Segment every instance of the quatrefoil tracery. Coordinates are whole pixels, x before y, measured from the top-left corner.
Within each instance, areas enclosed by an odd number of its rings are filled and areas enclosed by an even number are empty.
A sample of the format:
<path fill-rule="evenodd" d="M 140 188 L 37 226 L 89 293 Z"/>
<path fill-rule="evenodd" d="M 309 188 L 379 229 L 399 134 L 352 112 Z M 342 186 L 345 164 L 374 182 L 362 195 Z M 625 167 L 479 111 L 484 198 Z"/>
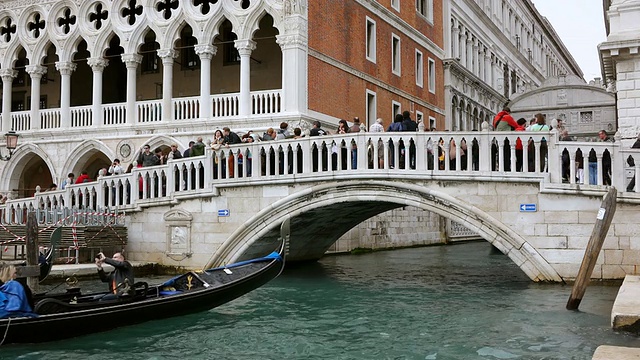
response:
<path fill-rule="evenodd" d="M 27 27 L 28 31 L 32 31 L 33 33 L 34 38 L 39 38 L 41 31 L 45 29 L 45 21 L 42 17 L 40 13 L 36 13 L 32 21 L 27 24 Z"/>
<path fill-rule="evenodd" d="M 5 26 L 0 27 L 0 37 L 4 36 L 7 43 L 11 41 L 12 34 L 16 34 L 16 26 L 17 25 L 13 24 L 12 20 L 9 16 L 6 21 Z"/>
<path fill-rule="evenodd" d="M 98 3 L 95 7 L 95 12 L 89 14 L 89 18 L 90 22 L 94 22 L 95 29 L 98 30 L 102 27 L 102 22 L 108 19 L 108 11 L 103 9 L 103 7 L 102 3 Z"/>
<path fill-rule="evenodd" d="M 136 17 L 142 15 L 143 11 L 143 9 L 142 5 L 137 5 L 137 0 L 129 0 L 128 2 L 128 6 L 123 8 L 121 12 L 121 17 L 126 18 L 129 25 L 134 25 L 136 21 Z"/>
<path fill-rule="evenodd" d="M 63 11 L 64 16 L 57 19 L 58 26 L 62 27 L 64 34 L 68 34 L 69 33 L 71 29 L 71 25 L 74 25 L 76 22 L 76 16 L 71 14 L 71 9 L 67 8 Z"/>

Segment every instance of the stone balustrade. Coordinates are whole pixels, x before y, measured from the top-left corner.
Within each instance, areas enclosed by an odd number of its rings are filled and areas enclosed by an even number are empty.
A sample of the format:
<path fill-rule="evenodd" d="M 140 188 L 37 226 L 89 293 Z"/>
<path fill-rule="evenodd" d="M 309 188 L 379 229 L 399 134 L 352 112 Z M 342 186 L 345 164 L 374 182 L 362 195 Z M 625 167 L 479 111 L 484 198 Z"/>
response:
<path fill-rule="evenodd" d="M 640 174 L 640 150 L 622 149 L 616 143 L 562 142 L 557 140 L 557 133 L 523 132 L 485 132 L 426 132 L 358 133 L 240 144 L 214 150 L 209 148 L 203 156 L 171 160 L 165 165 L 133 169 L 131 173 L 114 176 L 104 176 L 93 182 L 67 186 L 64 190 L 39 192 L 31 198 L 9 200 L 3 207 L 5 224 L 16 220 L 15 213 L 31 208 L 53 208 L 58 206 L 95 209 L 107 207 L 133 209 L 158 203 L 164 204 L 183 198 L 210 196 L 220 188 L 241 187 L 269 183 L 289 184 L 324 180 L 391 179 L 454 181 L 541 182 L 555 185 L 567 191 L 586 194 L 585 190 L 604 190 L 604 164 L 610 161 L 612 185 L 625 190 L 631 176 Z M 588 184 L 589 175 L 588 156 L 593 150 L 597 160 L 597 184 Z M 570 158 L 568 165 L 569 179 L 563 179 L 562 153 Z M 522 166 L 519 166 L 517 145 L 521 140 L 524 145 L 522 155 Z M 627 157 L 635 158 L 635 167 L 628 167 Z M 543 161 L 534 161 L 546 152 L 548 157 Z M 577 161 L 580 156 L 584 157 L 582 169 Z M 637 193 L 623 193 L 632 197 Z M 581 171 L 584 175 L 576 179 Z"/>
<path fill-rule="evenodd" d="M 70 111 L 70 125 L 72 129 L 80 129 L 98 126 L 115 126 L 127 123 L 126 110 L 126 103 L 102 104 L 102 124 L 93 120 L 97 118 L 93 113 L 91 105 L 72 107 Z M 39 124 L 33 122 L 31 111 L 16 111 L 11 113 L 11 124 L 14 131 L 21 133 L 33 131 L 63 129 L 61 108 L 39 110 Z M 251 92 L 251 115 L 255 116 L 280 114 L 282 110 L 282 89 L 258 91 Z M 239 116 L 239 93 L 210 95 L 212 114 L 213 119 Z M 173 121 L 188 121 L 201 118 L 200 110 L 202 107 L 200 103 L 201 99 L 198 95 L 197 97 L 185 97 L 172 99 Z M 162 99 L 136 101 L 135 121 L 139 124 L 145 124 L 163 121 Z"/>

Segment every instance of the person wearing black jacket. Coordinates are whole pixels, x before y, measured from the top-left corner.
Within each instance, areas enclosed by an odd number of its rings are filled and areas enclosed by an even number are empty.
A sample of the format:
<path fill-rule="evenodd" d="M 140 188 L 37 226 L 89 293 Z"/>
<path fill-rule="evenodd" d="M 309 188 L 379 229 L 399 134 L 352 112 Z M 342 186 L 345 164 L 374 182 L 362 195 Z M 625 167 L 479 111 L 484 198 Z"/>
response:
<path fill-rule="evenodd" d="M 224 127 L 223 130 L 224 141 L 223 144 L 228 145 L 237 144 L 241 144 L 242 142 L 241 138 L 234 132 L 231 131 L 229 127 Z"/>
<path fill-rule="evenodd" d="M 98 274 L 102 282 L 107 282 L 109 286 L 109 291 L 111 294 L 104 295 L 103 300 L 115 299 L 122 296 L 131 296 L 135 293 L 133 267 L 124 257 L 119 251 L 113 255 L 113 258 L 107 258 L 103 253 L 99 253 L 95 263 L 98 269 Z M 108 264 L 114 267 L 114 271 L 108 274 L 105 273 L 102 267 L 104 263 Z"/>

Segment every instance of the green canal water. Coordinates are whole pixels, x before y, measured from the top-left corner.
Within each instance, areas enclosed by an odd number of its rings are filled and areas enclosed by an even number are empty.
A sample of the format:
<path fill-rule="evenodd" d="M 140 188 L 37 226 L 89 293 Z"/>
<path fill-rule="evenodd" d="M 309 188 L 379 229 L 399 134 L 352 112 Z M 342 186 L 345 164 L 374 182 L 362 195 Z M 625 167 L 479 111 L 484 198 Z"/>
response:
<path fill-rule="evenodd" d="M 288 269 L 277 279 L 257 290 L 221 307 L 207 312 L 138 325 L 53 343 L 0 347 L 0 359 L 332 359 L 590 359 L 597 346 L 603 344 L 640 347 L 640 338 L 614 332 L 609 328 L 610 312 L 618 287 L 590 285 L 578 313 L 564 309 L 571 290 L 570 286 L 532 283 L 506 256 L 493 252 L 487 242 L 408 249 L 353 256 L 326 257 L 318 263 Z"/>

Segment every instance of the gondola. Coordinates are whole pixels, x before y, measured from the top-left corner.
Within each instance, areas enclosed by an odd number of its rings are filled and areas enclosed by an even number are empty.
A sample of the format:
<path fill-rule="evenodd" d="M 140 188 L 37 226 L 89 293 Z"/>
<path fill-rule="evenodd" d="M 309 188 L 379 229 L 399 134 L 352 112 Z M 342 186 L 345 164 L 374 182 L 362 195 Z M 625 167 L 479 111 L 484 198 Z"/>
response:
<path fill-rule="evenodd" d="M 132 285 L 135 289 L 134 295 L 113 300 L 101 300 L 105 293 L 82 294 L 78 291 L 49 296 L 41 299 L 35 304 L 34 311 L 39 316 L 32 318 L 24 317 L 0 319 L 0 344 L 21 343 L 37 343 L 65 339 L 87 334 L 101 332 L 119 327 L 203 311 L 217 307 L 243 295 L 261 286 L 278 276 L 284 268 L 284 251 L 286 242 L 283 238 L 280 248 L 267 256 L 198 272 L 190 271 L 173 278 L 162 284 L 150 286 L 142 281 Z"/>

